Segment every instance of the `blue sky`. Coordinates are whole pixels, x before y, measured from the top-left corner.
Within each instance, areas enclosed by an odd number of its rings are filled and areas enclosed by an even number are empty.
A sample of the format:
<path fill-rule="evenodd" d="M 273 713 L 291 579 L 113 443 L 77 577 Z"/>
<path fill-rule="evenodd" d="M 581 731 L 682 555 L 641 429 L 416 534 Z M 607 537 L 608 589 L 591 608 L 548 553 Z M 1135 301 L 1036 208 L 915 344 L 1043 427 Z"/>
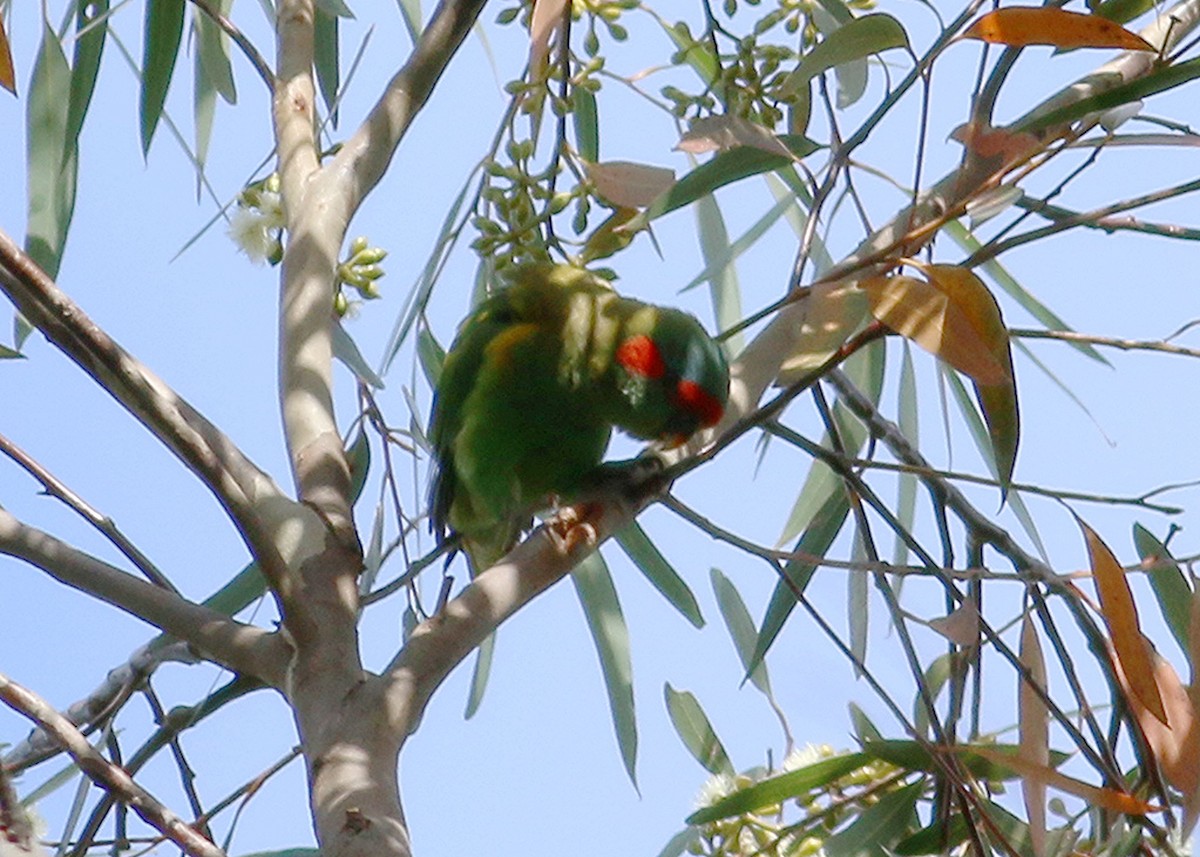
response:
<path fill-rule="evenodd" d="M 502 628 L 491 686 L 478 716 L 462 721 L 469 671 L 459 669 L 438 693 L 401 759 L 404 802 L 417 854 L 437 857 L 483 851 L 545 855 L 653 854 L 678 829 L 705 777 L 673 734 L 661 699 L 664 681 L 697 694 L 739 768 L 778 760 L 783 742 L 770 710 L 742 675 L 707 582 L 716 566 L 736 583 L 756 618 L 775 583 L 768 568 L 653 509 L 641 521 L 698 596 L 708 625 L 696 632 L 661 599 L 617 550 L 606 548 L 632 637 L 640 735 L 638 794 L 626 778 L 615 743 L 595 654 L 572 588 L 564 581 Z M 215 227 L 176 260 L 176 252 L 213 215 L 211 201 L 196 202 L 192 168 L 164 127 L 145 162 L 138 145 L 136 80 L 111 43 L 84 138 L 78 208 L 59 282 L 103 328 L 160 374 L 282 482 L 288 484 L 274 388 L 276 282 L 272 269 L 252 266 Z M 245 563 L 244 549 L 211 497 L 87 377 L 34 334 L 25 360 L 0 363 L 0 429 L 115 521 L 189 595 L 202 599 Z M 1193 425 L 1196 366 L 1180 358 L 1108 352 L 1114 368 L 1101 367 L 1057 343 L 1033 343 L 1033 349 L 1090 409 L 1094 422 L 1025 358 L 1016 360 L 1025 425 L 1016 479 L 1082 491 L 1128 495 L 1200 476 Z M 349 329 L 374 364 L 455 192 L 486 146 L 505 104 L 500 82 L 518 73 L 526 50 L 520 30 L 490 26 L 500 6 L 487 10 L 487 49 L 476 35 L 467 43 L 351 231 L 389 249 L 383 300 L 367 306 Z M 1157 339 L 1200 314 L 1194 247 L 1139 235 L 1081 232 L 1024 248 L 1002 258 L 1017 277 L 1080 331 Z M 1 559 L 0 670 L 62 706 L 75 699 L 149 636 L 144 624 L 58 586 L 28 566 Z M 851 745 L 846 703 L 853 700 L 897 733 L 870 692 L 813 625 L 798 615 L 778 640 L 768 665 L 797 741 Z M 774 446 L 761 469 L 749 436 L 678 486 L 679 495 L 732 530 L 769 544 L 777 538 L 809 466 L 807 458 Z M 283 703 L 266 691 L 236 704 L 184 738 L 208 804 L 268 766 L 292 745 L 295 734 Z M 623 290 L 648 300 L 680 304 L 713 322 L 705 289 L 675 294 L 703 267 L 690 211 L 673 214 L 657 230 L 661 259 L 644 239 L 617 261 Z M 272 147 L 265 94 L 245 63 L 235 61 L 241 102 L 219 107 L 208 178 L 223 200 L 234 196 Z M 1194 177 L 1196 150 L 1113 149 L 1063 197 L 1065 204 L 1081 209 Z M 611 82 L 601 95 L 601 156 L 688 169 L 669 120 Z M 312 842 L 300 766 L 295 764 L 248 803 L 231 853 Z M 345 25 L 344 55 L 377 23 L 341 114 L 345 134 L 405 53 L 406 37 L 389 3 Z M 961 150 L 945 137 L 964 117 L 977 48 L 960 44 L 936 68 L 925 177 L 953 167 Z M 7 461 L 0 461 L 0 503 L 13 514 L 114 562 L 114 551 Z M 999 106 L 1006 119 L 1101 60 L 1096 51 L 1051 58 L 1038 48 L 1023 58 Z M 917 352 L 923 443 L 932 461 L 964 470 L 983 471 L 957 416 L 944 439 L 933 361 Z M 794 236 L 781 224 L 738 265 L 745 308 L 756 308 L 778 297 L 792 260 Z M 0 96 L 0 161 L 10 172 L 0 203 L 0 229 L 23 233 L 24 101 Z M 861 154 L 905 184 L 912 180 L 915 99 L 908 99 Z M 431 305 L 430 323 L 444 345 L 467 307 L 475 262 L 465 250 L 453 258 Z M 1029 499 L 1056 569 L 1069 572 L 1087 563 L 1081 539 L 1066 511 L 1051 501 Z M 1137 519 L 1162 536 L 1165 518 L 1129 508 L 1076 505 L 1125 562 L 1135 560 L 1128 528 Z M 874 600 L 869 663 L 910 707 L 912 686 L 878 600 Z M 369 610 L 362 629 L 366 662 L 378 668 L 395 649 L 403 604 L 393 599 Z M 379 400 L 394 424 L 408 424 L 404 387 L 426 408 L 430 396 L 406 349 L 397 360 Z M 155 685 L 167 705 L 191 703 L 223 677 L 211 667 L 164 668 Z M 627 74 L 663 60 L 669 47 L 651 19 L 638 16 L 644 35 L 615 52 L 609 68 Z M 772 201 L 760 180 L 720 196 L 731 236 L 738 236 Z M 846 571 L 826 569 L 814 581 L 813 598 L 836 629 L 846 630 Z M 24 96 L 39 24 L 32 4 L 22 4 L 9 23 Z M 1012 673 L 991 670 L 985 727 L 999 729 L 1014 722 Z M 878 225 L 903 201 L 885 182 L 863 177 L 859 187 Z M 914 4 L 884 4 L 905 22 L 919 51 L 934 33 L 928 11 Z M 165 756 L 144 775 L 150 789 L 177 808 L 185 807 Z M 1147 110 L 1196 124 L 1195 99 L 1177 93 L 1152 101 Z M 173 85 L 167 107 L 190 137 L 190 71 Z M 134 55 L 140 54 L 140 11 L 132 4 L 117 13 L 117 27 Z M 905 594 L 907 608 L 929 619 L 942 609 L 933 589 L 914 585 Z M 1148 218 L 1194 224 L 1196 207 L 1186 199 L 1149 211 Z M 1012 585 L 987 604 L 997 625 L 1016 614 L 1020 590 Z M 853 218 L 842 217 L 828 238 L 836 257 L 856 243 Z M 874 68 L 865 100 L 846 114 L 845 128 L 879 101 L 884 77 Z M 235 17 L 259 41 L 266 33 L 259 10 L 243 2 Z M 54 837 L 71 799 L 67 788 L 44 805 Z M 0 741 L 14 741 L 26 732 L 22 720 L 0 710 Z M 133 745 L 147 722 L 144 703 L 133 702 L 125 734 Z M 795 405 L 788 423 L 817 435 L 810 403 Z M 352 383 L 343 371 L 338 392 L 343 426 L 353 414 Z M 1197 553 L 1195 525 L 1184 515 L 1176 553 Z M 893 414 L 899 343 L 893 342 L 885 410 Z M 971 490 L 985 513 L 998 508 L 995 490 Z M 922 651 L 931 658 L 943 649 L 935 634 L 922 634 Z M 1029 318 L 1002 299 L 1011 324 L 1029 326 Z M 1199 492 L 1191 488 L 1168 499 L 1194 508 Z M 944 238 L 934 252 L 944 262 L 960 256 Z M 922 494 L 920 532 L 933 541 Z M 375 487 L 359 510 L 368 528 Z M 1164 633 L 1156 635 L 1164 654 L 1177 656 Z"/>

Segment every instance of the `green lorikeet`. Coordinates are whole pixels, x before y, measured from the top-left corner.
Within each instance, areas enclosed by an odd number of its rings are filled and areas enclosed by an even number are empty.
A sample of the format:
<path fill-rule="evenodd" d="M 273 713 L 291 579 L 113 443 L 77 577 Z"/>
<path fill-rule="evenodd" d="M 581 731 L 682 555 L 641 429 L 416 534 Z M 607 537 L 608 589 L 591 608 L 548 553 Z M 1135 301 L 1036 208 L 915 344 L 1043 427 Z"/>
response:
<path fill-rule="evenodd" d="M 558 499 L 569 500 L 587 474 L 600 463 L 614 426 L 638 438 L 680 444 L 700 428 L 718 423 L 728 397 L 728 367 L 720 349 L 695 318 L 683 312 L 620 297 L 604 280 L 582 269 L 563 265 L 538 264 L 518 267 L 509 277 L 509 285 L 481 303 L 462 324 L 444 363 L 434 398 L 430 435 L 437 459 L 431 494 L 431 524 L 440 538 L 449 530 L 458 534 L 476 572 L 486 569 L 508 552 L 530 526 L 533 513 Z"/>

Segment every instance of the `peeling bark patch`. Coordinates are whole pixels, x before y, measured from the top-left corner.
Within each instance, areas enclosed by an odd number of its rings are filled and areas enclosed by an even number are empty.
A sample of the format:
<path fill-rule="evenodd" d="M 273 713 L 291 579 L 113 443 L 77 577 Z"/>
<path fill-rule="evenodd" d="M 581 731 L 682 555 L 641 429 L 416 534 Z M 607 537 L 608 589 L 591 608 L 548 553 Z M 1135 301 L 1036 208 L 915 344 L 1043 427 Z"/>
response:
<path fill-rule="evenodd" d="M 341 832 L 356 835 L 364 832 L 372 826 L 371 820 L 358 808 L 350 808 L 346 810 L 344 823 Z"/>

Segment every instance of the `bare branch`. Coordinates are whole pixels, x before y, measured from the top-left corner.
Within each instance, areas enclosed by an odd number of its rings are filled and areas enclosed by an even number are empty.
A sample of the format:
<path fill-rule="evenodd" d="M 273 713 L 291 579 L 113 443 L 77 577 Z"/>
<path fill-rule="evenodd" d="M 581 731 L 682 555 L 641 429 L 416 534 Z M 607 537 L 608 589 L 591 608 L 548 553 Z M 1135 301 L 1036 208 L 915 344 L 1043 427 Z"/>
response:
<path fill-rule="evenodd" d="M 12 708 L 32 720 L 56 738 L 69 752 L 85 775 L 99 786 L 115 795 L 134 809 L 141 818 L 193 857 L 224 857 L 224 852 L 210 841 L 206 839 L 134 781 L 123 769 L 104 758 L 71 723 L 61 716 L 46 701 L 0 674 L 0 698 Z"/>
<path fill-rule="evenodd" d="M 234 620 L 209 608 L 196 604 L 86 554 L 34 528 L 25 525 L 0 508 L 0 553 L 23 559 L 66 585 L 105 601 L 196 647 L 217 662 L 236 672 L 253 676 L 272 686 L 281 686 L 289 649 L 278 635 Z"/>
<path fill-rule="evenodd" d="M 87 735 L 101 722 L 116 712 L 142 683 L 162 664 L 168 662 L 195 664 L 201 661 L 188 644 L 168 637 L 160 637 L 134 651 L 125 663 L 109 671 L 104 680 L 85 697 L 70 705 L 61 715 Z M 19 771 L 40 763 L 62 750 L 45 731 L 35 728 L 0 760 L 0 764 L 10 770 Z"/>
<path fill-rule="evenodd" d="M 1011 336 L 1026 339 L 1047 339 L 1075 343 L 1084 343 L 1108 347 L 1125 351 L 1149 351 L 1196 358 L 1200 358 L 1200 349 L 1175 345 L 1163 340 L 1134 340 L 1080 333 L 1071 331 L 1014 328 L 1009 331 Z"/>
<path fill-rule="evenodd" d="M 0 287 L 27 319 L 131 413 L 201 479 L 225 509 L 269 579 L 279 579 L 285 566 L 263 514 L 265 510 L 278 520 L 294 513 L 293 503 L 283 496 L 270 477 L 253 464 L 230 440 L 149 369 L 113 341 L 4 232 L 0 231 Z"/>

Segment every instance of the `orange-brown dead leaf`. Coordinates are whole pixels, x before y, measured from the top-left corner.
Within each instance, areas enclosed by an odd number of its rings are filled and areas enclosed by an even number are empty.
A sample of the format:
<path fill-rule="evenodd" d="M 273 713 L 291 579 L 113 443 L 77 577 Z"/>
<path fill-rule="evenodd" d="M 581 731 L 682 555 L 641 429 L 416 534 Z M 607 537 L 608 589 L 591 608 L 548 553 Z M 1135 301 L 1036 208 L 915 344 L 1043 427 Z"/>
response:
<path fill-rule="evenodd" d="M 1141 631 L 1136 607 L 1123 569 L 1107 546 L 1093 530 L 1077 518 L 1086 539 L 1092 573 L 1100 600 L 1101 611 L 1109 630 L 1116 656 L 1128 680 L 1132 695 L 1156 718 L 1164 725 L 1169 725 L 1159 686 L 1156 680 L 1152 651 Z"/>
<path fill-rule="evenodd" d="M 950 132 L 949 138 L 961 143 L 971 154 L 985 161 L 997 158 L 999 165 L 997 169 L 1020 162 L 1038 150 L 1044 143 L 1032 134 L 987 126 L 972 121 L 958 126 Z"/>
<path fill-rule="evenodd" d="M 1050 761 L 1049 740 L 1049 710 L 1031 682 L 1044 691 L 1047 687 L 1045 663 L 1037 633 L 1028 611 L 1023 617 L 1020 641 L 1019 660 L 1029 673 L 1028 678 L 1021 676 L 1019 684 L 1019 733 L 1018 756 L 1024 761 L 1048 769 Z M 1038 857 L 1045 853 L 1046 819 L 1046 784 L 1035 777 L 1022 777 L 1022 787 L 1033 853 Z"/>
<path fill-rule="evenodd" d="M 1114 667 L 1117 680 L 1125 692 L 1129 705 L 1139 724 L 1166 780 L 1188 799 L 1200 788 L 1200 725 L 1191 699 L 1171 664 L 1161 657 L 1154 655 L 1154 675 L 1163 700 L 1168 722 L 1164 724 L 1149 712 L 1129 686 L 1128 678 L 1119 660 L 1114 657 Z"/>
<path fill-rule="evenodd" d="M 1140 37 L 1111 20 L 1098 15 L 1072 12 L 1056 7 L 1008 7 L 985 14 L 968 27 L 962 37 L 1019 47 L 1034 45 L 1047 45 L 1062 49 L 1083 48 L 1115 48 L 1154 51 L 1154 47 Z"/>
<path fill-rule="evenodd" d="M 1023 777 L 1042 782 L 1046 785 L 1080 798 L 1092 805 L 1128 815 L 1144 815 L 1159 811 L 1160 807 L 1149 803 L 1131 794 L 1104 787 L 1099 787 L 1065 775 L 1048 766 L 1029 762 L 1016 755 L 980 745 L 960 745 L 954 749 L 976 754 Z"/>
<path fill-rule="evenodd" d="M 9 91 L 14 95 L 17 95 L 16 86 L 15 71 L 9 43 L 4 28 L 3 19 L 0 15 L 0 86 Z"/>

